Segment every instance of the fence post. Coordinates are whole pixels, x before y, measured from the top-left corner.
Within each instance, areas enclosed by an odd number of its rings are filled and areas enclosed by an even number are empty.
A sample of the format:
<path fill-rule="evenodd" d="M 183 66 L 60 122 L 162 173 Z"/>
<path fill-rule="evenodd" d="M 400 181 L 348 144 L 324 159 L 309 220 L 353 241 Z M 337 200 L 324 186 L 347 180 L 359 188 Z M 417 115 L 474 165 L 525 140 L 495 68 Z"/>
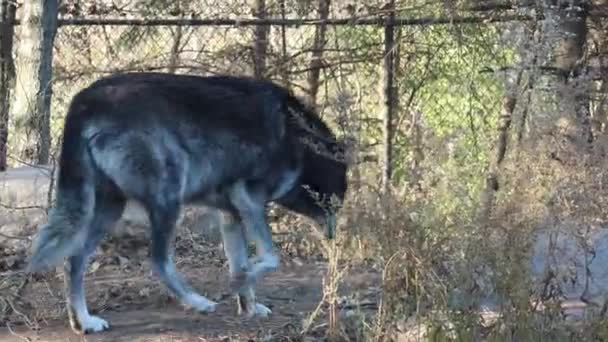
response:
<path fill-rule="evenodd" d="M 7 167 L 7 153 L 8 131 L 8 126 L 10 106 L 10 93 L 14 79 L 14 62 L 12 56 L 14 36 L 14 23 L 16 11 L 15 2 L 8 0 L 0 0 L 0 18 L 1 22 L 0 27 L 0 171 L 5 171 Z"/>
<path fill-rule="evenodd" d="M 282 85 L 288 88 L 291 87 L 289 79 L 289 64 L 288 66 L 289 59 L 287 49 L 286 26 L 284 23 L 280 25 L 281 31 L 281 67 L 280 69 Z M 279 0 L 279 4 L 281 15 L 281 19 L 284 20 L 286 19 L 286 0 Z"/>
<path fill-rule="evenodd" d="M 54 41 L 57 29 L 58 0 L 29 0 L 24 2 L 22 24 L 20 28 L 21 38 L 17 47 L 16 72 L 15 101 L 12 107 L 12 114 L 15 120 L 16 127 L 25 140 L 16 142 L 19 157 L 25 161 L 37 164 L 47 164 L 49 160 L 50 146 L 50 108 L 52 92 L 52 72 L 53 50 Z"/>
<path fill-rule="evenodd" d="M 255 30 L 253 61 L 254 76 L 257 78 L 264 78 L 266 71 L 266 59 L 268 44 L 269 26 L 265 25 L 256 25 Z M 254 8 L 255 14 L 254 14 L 257 19 L 266 19 L 267 12 L 265 0 L 255 0 Z"/>
<path fill-rule="evenodd" d="M 312 57 L 309 68 L 308 82 L 311 105 L 316 105 L 319 86 L 320 71 L 323 64 L 322 60 L 323 56 L 323 51 L 325 44 L 325 39 L 327 24 L 323 23 L 315 28 L 315 32 L 314 41 L 312 49 Z M 322 20 L 326 20 L 329 15 L 330 0 L 319 0 L 318 5 L 319 18 Z"/>
<path fill-rule="evenodd" d="M 381 185 L 384 192 L 388 190 L 392 174 L 393 152 L 393 118 L 396 107 L 394 83 L 395 61 L 395 0 L 390 0 L 386 7 L 386 14 L 384 30 L 384 47 L 383 70 L 382 93 L 382 118 L 383 122 L 382 165 Z"/>

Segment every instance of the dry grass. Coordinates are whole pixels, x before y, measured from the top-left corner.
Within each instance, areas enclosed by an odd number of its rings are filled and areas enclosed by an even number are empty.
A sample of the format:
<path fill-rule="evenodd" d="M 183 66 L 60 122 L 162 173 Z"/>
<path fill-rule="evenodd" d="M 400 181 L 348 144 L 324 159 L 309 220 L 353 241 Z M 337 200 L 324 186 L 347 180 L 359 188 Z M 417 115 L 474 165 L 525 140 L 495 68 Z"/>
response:
<path fill-rule="evenodd" d="M 276 210 L 271 213 L 275 220 L 276 238 L 286 258 L 306 263 L 316 260 L 324 260 L 326 264 L 322 297 L 316 309 L 308 313 L 304 320 L 288 325 L 259 340 L 306 340 L 310 338 L 325 338 L 331 341 L 391 341 L 404 340 L 459 341 L 482 340 L 489 341 L 596 340 L 605 334 L 604 307 L 596 308 L 596 314 L 572 323 L 563 318 L 564 298 L 560 297 L 550 272 L 541 284 L 532 281 L 528 265 L 536 231 L 541 228 L 565 222 L 572 223 L 572 233 L 582 237 L 605 217 L 604 192 L 605 167 L 602 163 L 595 165 L 586 160 L 574 158 L 558 167 L 554 159 L 520 153 L 517 159 L 511 159 L 504 173 L 504 187 L 495 205 L 489 227 L 478 227 L 473 224 L 472 212 L 462 211 L 460 216 L 440 216 L 431 196 L 403 196 L 399 190 L 380 195 L 377 191 L 361 188 L 350 193 L 340 217 L 336 239 L 328 242 L 319 238 L 320 233 L 301 218 Z M 24 278 L 18 271 L 23 264 L 20 260 L 8 264 L 9 254 L 1 259 L 6 265 L 0 286 L 5 324 L 24 323 L 36 330 L 37 318 L 45 315 L 36 312 L 34 305 L 25 301 L 21 292 L 33 283 L 39 284 L 45 280 Z M 193 229 L 186 229 L 177 242 L 181 264 L 192 263 L 210 248 L 217 250 L 209 258 L 221 264 L 224 260 L 213 239 Z M 345 274 L 363 268 L 380 272 L 380 282 L 372 300 L 344 296 Z M 489 299 L 496 301 L 491 314 L 480 308 Z M 97 267 L 104 267 L 104 255 L 113 256 L 112 250 L 105 249 Z M 186 217 L 181 222 L 186 225 L 193 225 L 197 219 Z M 145 250 L 145 244 L 135 248 Z"/>

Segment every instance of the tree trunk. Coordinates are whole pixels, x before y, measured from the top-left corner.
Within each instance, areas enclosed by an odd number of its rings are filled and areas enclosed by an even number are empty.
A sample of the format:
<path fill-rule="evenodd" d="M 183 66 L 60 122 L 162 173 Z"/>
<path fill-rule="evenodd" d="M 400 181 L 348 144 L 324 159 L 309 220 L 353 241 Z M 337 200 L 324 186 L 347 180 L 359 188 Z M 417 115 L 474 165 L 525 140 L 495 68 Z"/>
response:
<path fill-rule="evenodd" d="M 555 49 L 555 67 L 559 69 L 565 74 L 570 74 L 575 73 L 584 54 L 584 47 L 588 30 L 586 25 L 587 9 L 586 0 L 571 0 L 569 1 L 561 1 L 561 5 L 556 10 L 556 14 L 558 18 L 559 41 Z"/>
<path fill-rule="evenodd" d="M 590 102 L 589 95 L 590 81 L 586 73 L 585 44 L 587 39 L 588 29 L 586 20 L 588 15 L 588 5 L 586 0 L 573 0 L 564 3 L 557 9 L 559 41 L 555 49 L 555 67 L 563 73 L 562 83 L 558 85 L 557 93 L 560 103 L 560 108 L 573 113 L 579 124 L 582 138 L 590 147 L 593 141 L 593 134 L 589 106 Z"/>
<path fill-rule="evenodd" d="M 269 31 L 270 27 L 266 25 L 257 25 L 255 28 L 255 36 L 253 56 L 254 56 L 253 61 L 254 76 L 259 79 L 264 78 L 266 73 L 266 63 Z M 267 15 L 267 12 L 265 0 L 255 0 L 254 7 L 254 16 L 259 19 L 265 19 Z"/>
<path fill-rule="evenodd" d="M 592 132 L 594 136 L 605 133 L 608 123 L 608 74 L 604 72 L 600 74 L 601 79 L 597 84 L 595 92 L 599 93 L 600 97 L 597 101 L 597 105 L 592 117 Z M 603 18 L 594 18 L 590 26 L 595 27 L 593 41 L 594 39 L 598 58 L 598 62 L 600 70 L 608 70 L 608 25 L 604 22 Z M 608 8 L 608 0 L 597 0 L 592 4 L 597 8 Z"/>
<path fill-rule="evenodd" d="M 289 58 L 287 50 L 286 25 L 282 23 L 281 28 L 281 49 L 282 47 L 281 56 L 281 67 L 280 69 L 282 85 L 285 87 L 290 88 L 289 65 Z M 286 18 L 286 3 L 285 5 L 286 0 L 280 0 L 279 2 L 281 14 L 281 17 L 284 21 Z"/>
<path fill-rule="evenodd" d="M 17 51 L 15 101 L 12 111 L 19 137 L 17 144 L 19 156 L 22 160 L 36 164 L 45 164 L 49 162 L 50 144 L 50 105 L 52 93 L 52 65 L 54 40 L 57 29 L 57 21 L 58 5 L 57 0 L 29 0 L 24 2 L 22 23 L 20 27 L 21 39 L 18 45 Z"/>
<path fill-rule="evenodd" d="M 2 22 L 0 28 L 0 171 L 5 171 L 7 167 L 7 154 L 8 132 L 8 127 L 10 107 L 10 94 L 14 79 L 14 62 L 12 57 L 14 36 L 14 25 L 16 10 L 15 2 L 8 0 L 0 0 L 0 21 Z"/>
<path fill-rule="evenodd" d="M 310 101 L 312 105 L 316 105 L 319 86 L 320 84 L 320 71 L 323 64 L 322 60 L 323 56 L 323 51 L 325 44 L 325 39 L 327 28 L 327 24 L 324 24 L 316 26 L 312 52 L 312 56 L 309 68 L 308 79 L 309 92 L 310 96 Z M 329 15 L 330 0 L 319 0 L 318 6 L 319 18 L 322 20 L 326 20 Z"/>
<path fill-rule="evenodd" d="M 516 135 L 517 153 L 521 152 L 521 148 L 524 136 L 524 132 L 528 121 L 530 109 L 532 102 L 532 95 L 535 89 L 538 75 L 539 55 L 543 52 L 539 51 L 542 49 L 542 36 L 540 32 L 538 22 L 533 22 L 526 28 L 529 30 L 530 34 L 529 42 L 534 46 L 532 49 L 532 56 L 529 65 L 531 69 L 529 76 L 525 93 L 525 102 L 523 105 L 522 112 L 517 127 Z"/>
<path fill-rule="evenodd" d="M 422 143 L 422 135 L 421 122 L 420 124 L 422 113 L 418 110 L 412 110 L 412 114 L 410 130 L 410 138 L 413 154 L 411 164 L 410 181 L 409 179 L 410 189 L 413 189 L 418 195 L 422 190 L 421 180 L 422 182 L 422 176 L 420 168 L 424 158 L 424 153 Z"/>
<path fill-rule="evenodd" d="M 385 21 L 384 36 L 384 61 L 382 91 L 382 109 L 383 123 L 382 166 L 381 185 L 383 191 L 387 191 L 392 177 L 393 141 L 393 119 L 396 106 L 396 101 L 394 85 L 395 59 L 395 27 L 394 23 L 395 19 L 395 0 L 390 0 L 387 7 L 387 16 Z"/>
<path fill-rule="evenodd" d="M 502 111 L 499 118 L 498 127 L 498 136 L 496 141 L 495 152 L 494 156 L 491 161 L 490 168 L 486 180 L 486 186 L 481 199 L 478 221 L 482 226 L 485 226 L 492 214 L 492 208 L 494 204 L 494 200 L 496 193 L 499 189 L 499 171 L 506 155 L 509 135 L 514 112 L 517 102 L 517 91 L 521 83 L 523 71 L 519 70 L 515 82 L 511 85 L 507 84 L 506 89 L 506 93 L 503 99 Z"/>
<path fill-rule="evenodd" d="M 183 27 L 178 25 L 179 26 L 174 27 L 175 31 L 172 30 L 173 34 L 173 43 L 171 49 L 167 71 L 170 73 L 175 73 L 179 64 L 180 60 L 181 47 L 182 43 L 183 35 Z M 175 12 L 183 18 L 183 13 L 181 3 L 180 1 L 176 1 L 174 5 L 175 5 Z"/>
<path fill-rule="evenodd" d="M 183 34 L 183 30 L 182 26 L 177 26 L 174 33 L 173 38 L 173 44 L 171 50 L 170 58 L 168 68 L 168 73 L 175 73 L 179 64 L 181 48 Z"/>

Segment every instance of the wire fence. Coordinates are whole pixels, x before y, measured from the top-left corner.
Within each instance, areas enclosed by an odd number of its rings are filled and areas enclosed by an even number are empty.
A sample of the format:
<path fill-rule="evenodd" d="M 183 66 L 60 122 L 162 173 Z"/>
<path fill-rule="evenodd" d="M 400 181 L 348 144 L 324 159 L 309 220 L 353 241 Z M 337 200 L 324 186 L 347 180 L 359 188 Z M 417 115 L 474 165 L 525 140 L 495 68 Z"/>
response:
<path fill-rule="evenodd" d="M 592 73 L 567 84 L 548 65 L 555 51 L 549 36 L 557 32 L 555 18 L 532 18 L 513 10 L 510 15 L 460 16 L 431 0 L 415 8 L 398 1 L 393 46 L 389 46 L 395 57 L 393 74 L 396 98 L 392 120 L 393 182 L 401 190 L 422 189 L 410 208 L 409 198 L 398 193 L 399 205 L 371 201 L 374 191 L 354 191 L 360 213 L 352 216 L 348 230 L 366 243 L 378 241 L 378 256 L 391 250 L 388 245 L 403 250 L 405 235 L 428 242 L 436 238 L 439 248 L 428 247 L 429 260 L 443 254 L 451 266 L 462 262 L 461 276 L 468 278 L 479 267 L 493 268 L 500 280 L 522 282 L 502 271 L 515 264 L 511 252 L 525 249 L 536 228 L 563 222 L 564 231 L 590 227 L 606 214 L 596 184 L 603 184 L 605 165 L 590 167 L 581 151 L 589 146 L 586 135 L 573 130 L 584 130 L 585 114 L 593 121 L 597 141 L 606 137 L 606 80 Z M 376 183 L 381 174 L 385 106 L 386 10 L 379 6 L 333 2 L 323 20 L 321 1 L 255 1 L 264 4 L 265 15 L 252 11 L 249 1 L 207 1 L 205 6 L 183 2 L 161 7 L 161 1 L 137 1 L 138 7 L 99 1 L 85 8 L 64 0 L 54 45 L 51 116 L 53 147 L 57 148 L 67 107 L 74 94 L 98 78 L 112 73 L 130 71 L 156 71 L 202 75 L 217 74 L 258 75 L 281 84 L 315 104 L 319 113 L 341 137 L 348 137 L 356 146 L 356 153 L 349 190 L 365 182 Z M 488 205 L 487 216 L 505 219 L 477 220 L 474 213 Z M 523 135 L 531 138 L 527 149 L 518 147 Z M 608 141 L 596 145 L 597 154 L 608 150 Z M 460 277 L 449 280 L 460 287 Z M 563 117 L 576 124 L 563 123 Z M 20 139 L 18 132 L 10 139 Z M 493 223 L 497 229 L 486 230 Z M 576 112 L 582 108 L 589 113 Z"/>
<path fill-rule="evenodd" d="M 182 1 L 169 4 L 156 0 L 127 1 L 105 0 L 83 2 L 66 0 L 60 3 L 58 29 L 54 40 L 53 59 L 51 122 L 52 146 L 57 144 L 68 102 L 74 93 L 97 78 L 114 72 L 135 71 L 163 71 L 194 74 L 257 74 L 287 86 L 303 97 L 312 97 L 322 115 L 343 133 L 348 133 L 358 140 L 362 159 L 379 160 L 374 154 L 381 135 L 383 59 L 386 55 L 383 32 L 388 27 L 386 3 L 380 2 L 338 2 L 303 0 L 206 1 L 202 4 Z M 492 130 L 498 121 L 507 81 L 519 70 L 528 78 L 541 63 L 539 50 L 551 51 L 551 47 L 535 44 L 534 31 L 528 27 L 548 25 L 552 19 L 535 16 L 530 8 L 512 8 L 507 11 L 493 11 L 483 6 L 483 12 L 453 8 L 441 1 L 413 3 L 396 1 L 394 25 L 396 37 L 391 49 L 397 51 L 394 71 L 396 92 L 394 127 L 395 154 L 412 155 L 412 127 L 422 124 L 428 151 L 435 152 L 432 144 L 446 144 L 464 149 L 460 154 L 474 153 L 479 160 L 466 160 L 482 165 L 492 139 Z M 543 91 L 534 90 L 532 108 L 542 114 L 552 110 Z M 19 132 L 10 126 L 9 154 L 17 155 Z M 395 173 L 404 173 L 408 158 L 396 159 Z"/>
<path fill-rule="evenodd" d="M 358 16 L 358 22 L 348 18 L 336 8 L 332 8 L 326 21 L 308 21 L 297 13 L 318 13 L 315 7 L 298 8 L 294 3 L 291 13 L 278 19 L 252 19 L 236 5 L 225 8 L 219 5 L 210 7 L 203 19 L 173 18 L 169 13 L 155 12 L 162 20 L 150 19 L 140 13 L 135 19 L 126 15 L 117 19 L 97 18 L 71 18 L 65 15 L 55 38 L 54 57 L 52 115 L 52 136 L 59 136 L 67 104 L 74 93 L 100 76 L 122 71 L 162 71 L 203 75 L 224 73 L 253 75 L 258 65 L 255 48 L 257 29 L 262 26 L 267 28 L 263 76 L 289 87 L 300 96 L 310 97 L 312 75 L 318 70 L 317 93 L 315 99 L 319 112 L 341 134 L 347 134 L 357 140 L 361 159 L 377 160 L 376 152 L 381 129 L 381 90 L 384 58 L 383 17 L 381 12 Z M 398 50 L 395 72 L 395 86 L 398 100 L 395 121 L 395 154 L 411 154 L 411 137 L 408 133 L 416 116 L 421 117 L 431 142 L 433 138 L 464 140 L 460 148 L 484 150 L 490 142 L 491 128 L 499 113 L 504 89 L 504 73 L 488 71 L 502 69 L 513 61 L 498 27 L 511 24 L 501 22 L 484 23 L 481 19 L 451 24 L 438 20 L 396 19 L 396 37 L 394 49 Z M 314 42 L 322 25 L 325 29 L 323 45 Z M 267 12 L 280 13 L 279 5 L 267 4 Z M 405 165 L 396 165 L 396 175 L 405 172 Z M 460 135 L 464 130 L 472 134 Z M 247 25 L 237 25 L 250 20 Z"/>

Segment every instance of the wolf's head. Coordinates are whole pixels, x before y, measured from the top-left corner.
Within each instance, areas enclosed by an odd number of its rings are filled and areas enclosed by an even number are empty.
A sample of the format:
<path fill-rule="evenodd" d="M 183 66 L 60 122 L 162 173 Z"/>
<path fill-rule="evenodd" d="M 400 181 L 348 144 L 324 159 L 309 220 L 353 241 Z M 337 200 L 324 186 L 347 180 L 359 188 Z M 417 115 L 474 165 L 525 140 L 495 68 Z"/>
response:
<path fill-rule="evenodd" d="M 309 217 L 325 228 L 326 238 L 334 238 L 337 212 L 341 209 L 347 189 L 347 163 L 344 157 L 345 151 L 345 143 L 336 140 L 332 142 L 325 142 L 319 146 L 308 146 L 303 155 L 302 173 L 298 184 L 288 193 L 275 202 L 295 212 Z"/>

